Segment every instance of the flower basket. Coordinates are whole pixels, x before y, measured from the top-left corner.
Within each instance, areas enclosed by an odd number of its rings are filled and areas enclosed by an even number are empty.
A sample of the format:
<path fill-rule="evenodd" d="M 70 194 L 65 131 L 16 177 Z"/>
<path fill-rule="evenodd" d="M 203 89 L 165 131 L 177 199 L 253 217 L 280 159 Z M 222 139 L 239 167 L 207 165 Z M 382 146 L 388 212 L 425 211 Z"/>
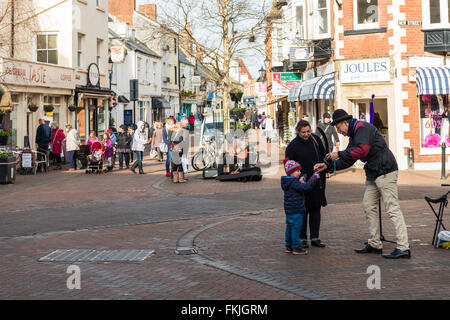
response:
<path fill-rule="evenodd" d="M 69 111 L 74 112 L 77 110 L 77 106 L 73 105 L 69 105 L 68 108 Z"/>
<path fill-rule="evenodd" d="M 0 145 L 5 146 L 3 145 L 7 145 L 9 134 L 7 131 L 1 130 L 0 131 Z"/>
<path fill-rule="evenodd" d="M 53 111 L 54 109 L 55 108 L 51 105 L 48 105 L 44 106 L 44 111 L 48 113 Z"/>
<path fill-rule="evenodd" d="M 15 180 L 16 168 L 16 160 L 15 156 L 9 153 L 4 153 L 0 152 L 0 183 L 11 183 Z"/>
<path fill-rule="evenodd" d="M 36 112 L 38 110 L 38 106 L 34 104 L 32 104 L 28 106 L 28 109 L 32 112 Z"/>

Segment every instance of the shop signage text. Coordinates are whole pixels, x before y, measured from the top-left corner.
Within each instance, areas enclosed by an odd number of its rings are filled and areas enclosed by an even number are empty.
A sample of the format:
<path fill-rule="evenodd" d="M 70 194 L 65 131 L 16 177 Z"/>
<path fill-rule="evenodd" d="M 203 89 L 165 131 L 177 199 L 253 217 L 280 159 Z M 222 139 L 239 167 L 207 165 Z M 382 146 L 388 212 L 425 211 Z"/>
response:
<path fill-rule="evenodd" d="M 272 94 L 275 96 L 286 96 L 288 95 L 291 88 L 302 81 L 302 74 L 300 73 L 273 73 L 272 76 Z"/>
<path fill-rule="evenodd" d="M 399 22 L 398 22 L 400 26 L 420 26 L 422 25 L 422 21 L 416 21 L 412 20 L 412 21 L 403 20 L 399 20 Z"/>
<path fill-rule="evenodd" d="M 301 46 L 297 47 L 291 47 L 290 52 L 290 58 L 291 62 L 297 62 L 308 61 L 310 52 L 309 47 L 305 46 Z"/>
<path fill-rule="evenodd" d="M 95 63 L 91 63 L 88 68 L 88 80 L 89 84 L 95 87 L 99 85 L 100 75 L 99 69 L 97 64 Z"/>
<path fill-rule="evenodd" d="M 0 74 L 3 73 L 3 82 L 19 85 L 36 86 L 40 86 L 60 88 L 73 89 L 75 85 L 74 82 L 74 75 L 73 70 L 50 66 L 9 60 L 4 59 L 2 68 L 0 66 Z"/>
<path fill-rule="evenodd" d="M 374 59 L 370 60 L 347 61 L 341 62 L 341 82 L 344 83 L 377 82 L 383 82 L 392 80 L 391 79 L 390 59 Z"/>

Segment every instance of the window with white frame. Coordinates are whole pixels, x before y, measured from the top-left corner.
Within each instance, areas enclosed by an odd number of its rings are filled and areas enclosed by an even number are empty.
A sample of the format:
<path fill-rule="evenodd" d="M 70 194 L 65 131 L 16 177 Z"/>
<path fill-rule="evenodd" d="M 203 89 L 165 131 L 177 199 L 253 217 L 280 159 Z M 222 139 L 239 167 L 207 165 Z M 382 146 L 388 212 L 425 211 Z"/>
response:
<path fill-rule="evenodd" d="M 153 62 L 153 76 L 152 80 L 153 78 L 153 83 L 157 82 L 156 81 L 156 75 L 157 63 L 155 62 Z"/>
<path fill-rule="evenodd" d="M 296 38 L 299 39 L 305 39 L 305 22 L 304 24 L 305 18 L 305 6 L 303 5 L 298 5 L 296 8 Z"/>
<path fill-rule="evenodd" d="M 329 20 L 328 16 L 329 12 L 328 7 L 328 1 L 326 0 L 319 0 L 318 2 L 318 6 L 317 8 L 319 21 L 318 26 L 318 31 L 319 35 L 322 35 L 329 34 Z"/>
<path fill-rule="evenodd" d="M 77 43 L 77 66 L 80 68 L 84 67 L 83 66 L 83 56 L 82 52 L 84 43 L 84 35 L 80 34 L 78 34 Z"/>
<path fill-rule="evenodd" d="M 138 57 L 137 60 L 137 78 L 139 79 L 141 76 L 141 70 L 142 62 L 142 58 Z"/>
<path fill-rule="evenodd" d="M 450 0 L 422 0 L 423 21 L 423 25 L 425 29 L 450 28 Z"/>
<path fill-rule="evenodd" d="M 57 35 L 55 34 L 37 34 L 37 61 L 40 62 L 54 64 L 58 64 L 58 56 Z"/>
<path fill-rule="evenodd" d="M 354 29 L 362 29 L 379 28 L 379 11 L 378 0 L 354 0 Z"/>

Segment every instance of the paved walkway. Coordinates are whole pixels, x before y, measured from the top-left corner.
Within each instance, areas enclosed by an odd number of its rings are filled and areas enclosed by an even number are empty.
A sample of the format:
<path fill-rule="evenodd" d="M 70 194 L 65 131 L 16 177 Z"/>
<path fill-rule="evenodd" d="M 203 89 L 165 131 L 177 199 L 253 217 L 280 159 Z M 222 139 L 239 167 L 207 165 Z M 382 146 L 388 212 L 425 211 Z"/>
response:
<path fill-rule="evenodd" d="M 424 195 L 438 196 L 447 190 L 440 187 L 440 172 L 401 172 L 399 182 L 401 205 L 407 222 L 413 257 L 409 260 L 388 261 L 376 255 L 359 256 L 352 250 L 362 247 L 367 238 L 367 227 L 363 216 L 361 202 L 364 189 L 364 174 L 362 170 L 351 170 L 329 178 L 327 192 L 329 205 L 323 210 L 321 237 L 328 245 L 325 249 L 312 248 L 307 256 L 286 255 L 283 250 L 284 218 L 279 180 L 281 172 L 255 183 L 227 183 L 201 179 L 198 173 L 188 174 L 189 182 L 185 184 L 173 184 L 165 177 L 163 164 L 146 159 L 144 169 L 148 174 L 141 176 L 124 171 L 92 176 L 79 172 L 72 173 L 56 172 L 34 176 L 19 176 L 14 185 L 0 185 L 0 218 L 3 226 L 13 221 L 24 225 L 43 224 L 47 231 L 31 235 L 6 236 L 6 230 L 0 236 L 0 299 L 271 299 L 443 299 L 448 297 L 450 267 L 447 250 L 434 249 L 430 246 L 435 219 L 423 198 Z M 39 262 L 38 260 L 57 249 L 148 249 L 156 252 L 146 260 L 138 263 L 98 262 Z M 65 284 L 69 276 L 66 271 L 71 264 L 79 265 L 81 272 L 81 290 L 69 290 Z M 371 264 L 381 268 L 381 290 L 367 289 L 367 269 Z M 211 206 L 210 213 L 195 214 L 195 205 L 203 206 L 215 200 L 217 213 Z M 181 244 L 197 249 L 197 255 L 178 255 L 175 251 Z M 387 239 L 394 239 L 392 225 L 384 213 L 383 230 Z M 149 205 L 146 219 L 138 216 L 130 223 L 135 206 L 140 211 L 145 211 L 147 200 Z M 154 211 L 156 201 L 169 201 L 173 205 Z M 69 215 L 75 225 L 68 229 L 61 229 Z M 191 214 L 185 216 L 175 214 L 183 211 L 188 202 Z M 86 222 L 97 217 L 102 223 L 91 226 Z M 113 225 L 110 221 L 119 221 L 121 211 L 124 220 L 122 225 Z M 395 245 L 386 242 L 385 251 L 390 252 Z M 117 204 L 127 202 L 130 208 L 129 212 Z M 443 224 L 450 225 L 450 218 L 446 214 Z"/>

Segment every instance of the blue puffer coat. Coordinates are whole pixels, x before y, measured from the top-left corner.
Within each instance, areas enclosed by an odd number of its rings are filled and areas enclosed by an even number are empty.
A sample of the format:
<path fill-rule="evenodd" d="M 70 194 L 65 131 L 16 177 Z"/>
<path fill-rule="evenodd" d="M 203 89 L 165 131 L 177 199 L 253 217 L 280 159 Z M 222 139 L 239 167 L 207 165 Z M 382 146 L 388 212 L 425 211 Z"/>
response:
<path fill-rule="evenodd" d="M 318 175 L 314 174 L 308 181 L 306 184 L 302 184 L 297 178 L 289 176 L 285 176 L 281 177 L 281 186 L 284 192 L 284 207 L 286 215 L 300 214 L 304 214 L 306 212 L 305 205 L 305 200 L 304 193 L 312 190 L 318 179 L 317 178 Z"/>

